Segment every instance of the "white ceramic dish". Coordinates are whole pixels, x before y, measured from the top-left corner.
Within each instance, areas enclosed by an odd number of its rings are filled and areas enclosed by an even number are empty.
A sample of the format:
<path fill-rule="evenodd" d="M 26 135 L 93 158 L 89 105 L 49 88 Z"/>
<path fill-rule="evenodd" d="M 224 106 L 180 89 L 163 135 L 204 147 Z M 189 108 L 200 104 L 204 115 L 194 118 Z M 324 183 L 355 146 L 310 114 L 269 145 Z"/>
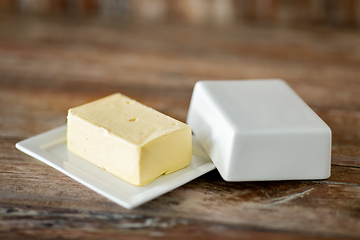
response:
<path fill-rule="evenodd" d="M 264 79 L 260 80 L 201 81 L 197 82 L 194 88 L 188 114 L 187 122 L 191 127 L 195 135 L 216 166 L 223 179 L 227 181 L 260 181 L 283 180 L 325 179 L 330 176 L 331 160 L 331 130 L 326 124 L 290 87 L 285 81 L 277 79 Z"/>
<path fill-rule="evenodd" d="M 197 141 L 193 136 L 193 152 L 191 164 L 187 167 L 171 174 L 162 176 L 147 185 L 143 187 L 136 187 L 122 180 L 79 157 L 67 151 L 66 142 L 66 125 L 54 129 L 22 141 L 15 145 L 21 151 L 51 166 L 114 202 L 128 209 L 134 208 L 174 189 L 214 169 L 215 166 Z"/>

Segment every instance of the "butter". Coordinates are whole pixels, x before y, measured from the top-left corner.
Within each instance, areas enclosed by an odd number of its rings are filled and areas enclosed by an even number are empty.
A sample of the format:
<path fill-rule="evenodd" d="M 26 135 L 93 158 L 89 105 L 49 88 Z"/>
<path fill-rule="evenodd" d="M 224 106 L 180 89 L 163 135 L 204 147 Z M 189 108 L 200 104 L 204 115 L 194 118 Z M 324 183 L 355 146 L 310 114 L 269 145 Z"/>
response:
<path fill-rule="evenodd" d="M 68 111 L 67 123 L 67 146 L 69 151 L 75 154 L 120 178 L 136 186 L 143 186 L 155 179 L 163 174 L 168 174 L 183 168 L 190 164 L 192 152 L 191 131 L 191 127 L 125 96 L 117 93 L 87 104 L 73 108 Z"/>

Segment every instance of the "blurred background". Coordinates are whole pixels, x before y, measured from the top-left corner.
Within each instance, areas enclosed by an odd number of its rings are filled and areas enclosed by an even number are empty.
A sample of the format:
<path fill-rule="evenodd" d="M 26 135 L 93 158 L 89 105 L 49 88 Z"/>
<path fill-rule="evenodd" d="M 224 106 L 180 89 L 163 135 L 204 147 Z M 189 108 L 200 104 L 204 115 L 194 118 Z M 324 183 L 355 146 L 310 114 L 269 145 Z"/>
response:
<path fill-rule="evenodd" d="M 121 19 L 129 21 L 137 21 L 149 23 L 172 22 L 177 22 L 196 25 L 221 25 L 221 26 L 245 22 L 272 25 L 290 26 L 297 25 L 312 25 L 360 28 L 360 1 L 354 0 L 2 0 L 0 3 L 0 12 L 35 15 L 55 15 L 73 17 L 83 17 Z"/>
<path fill-rule="evenodd" d="M 67 109 L 116 92 L 122 93 L 182 121 L 186 121 L 187 112 L 194 84 L 201 80 L 280 78 L 286 80 L 295 91 L 324 119 L 329 122 L 334 112 L 327 109 L 358 109 L 360 100 L 357 88 L 344 86 L 358 86 L 360 73 L 360 1 L 354 0 L 120 0 L 0 0 L 0 116 L 0 121 L 7 136 L 16 131 L 20 139 L 66 123 Z M 12 100 L 17 106 L 10 108 Z M 47 121 L 41 119 L 45 114 Z"/>

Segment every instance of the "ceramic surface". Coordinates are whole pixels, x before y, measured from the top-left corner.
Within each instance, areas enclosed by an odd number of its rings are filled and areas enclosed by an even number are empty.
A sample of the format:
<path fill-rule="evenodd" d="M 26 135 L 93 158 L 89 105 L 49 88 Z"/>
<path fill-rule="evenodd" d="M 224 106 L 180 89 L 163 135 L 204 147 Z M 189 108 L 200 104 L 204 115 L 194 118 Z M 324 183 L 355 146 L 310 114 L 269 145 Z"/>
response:
<path fill-rule="evenodd" d="M 201 81 L 196 83 L 192 97 L 187 120 L 197 138 L 215 164 L 224 180 L 232 181 L 292 180 L 297 179 L 322 179 L 330 177 L 331 149 L 331 130 L 315 113 L 284 81 L 275 79 L 266 80 Z"/>
<path fill-rule="evenodd" d="M 67 175 L 114 202 L 128 209 L 134 208 L 172 190 L 210 171 L 214 169 L 215 167 L 196 139 L 193 137 L 193 151 L 192 160 L 189 166 L 185 168 L 170 174 L 161 176 L 145 186 L 141 187 L 137 187 L 130 184 L 68 151 L 66 145 L 66 125 L 65 125 L 22 141 L 16 144 L 17 148 L 27 154 L 51 166 Z"/>

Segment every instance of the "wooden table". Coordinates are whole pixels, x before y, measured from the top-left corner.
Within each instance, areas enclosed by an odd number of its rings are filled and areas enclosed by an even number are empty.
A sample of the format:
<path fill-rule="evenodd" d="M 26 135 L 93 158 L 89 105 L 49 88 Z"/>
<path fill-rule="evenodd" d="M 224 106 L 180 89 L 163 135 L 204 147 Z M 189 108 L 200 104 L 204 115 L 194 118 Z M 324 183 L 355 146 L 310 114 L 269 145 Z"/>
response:
<path fill-rule="evenodd" d="M 319 29 L 288 29 L 253 26 L 240 26 L 224 28 L 163 25 L 138 26 L 127 22 L 110 24 L 105 22 L 75 19 L 47 19 L 13 16 L 0 16 L 0 239 L 63 239 L 143 239 L 147 238 L 238 239 L 332 239 L 360 238 L 360 33 L 353 30 Z M 49 166 L 15 149 L 16 142 L 59 126 L 66 124 L 67 109 L 116 92 L 120 92 L 184 122 L 195 81 L 209 79 L 254 79 L 258 78 L 281 78 L 285 80 L 333 130 L 332 161 L 332 174 L 329 179 L 317 181 L 291 181 L 235 183 L 225 182 L 215 170 L 133 210 L 124 209 Z"/>

